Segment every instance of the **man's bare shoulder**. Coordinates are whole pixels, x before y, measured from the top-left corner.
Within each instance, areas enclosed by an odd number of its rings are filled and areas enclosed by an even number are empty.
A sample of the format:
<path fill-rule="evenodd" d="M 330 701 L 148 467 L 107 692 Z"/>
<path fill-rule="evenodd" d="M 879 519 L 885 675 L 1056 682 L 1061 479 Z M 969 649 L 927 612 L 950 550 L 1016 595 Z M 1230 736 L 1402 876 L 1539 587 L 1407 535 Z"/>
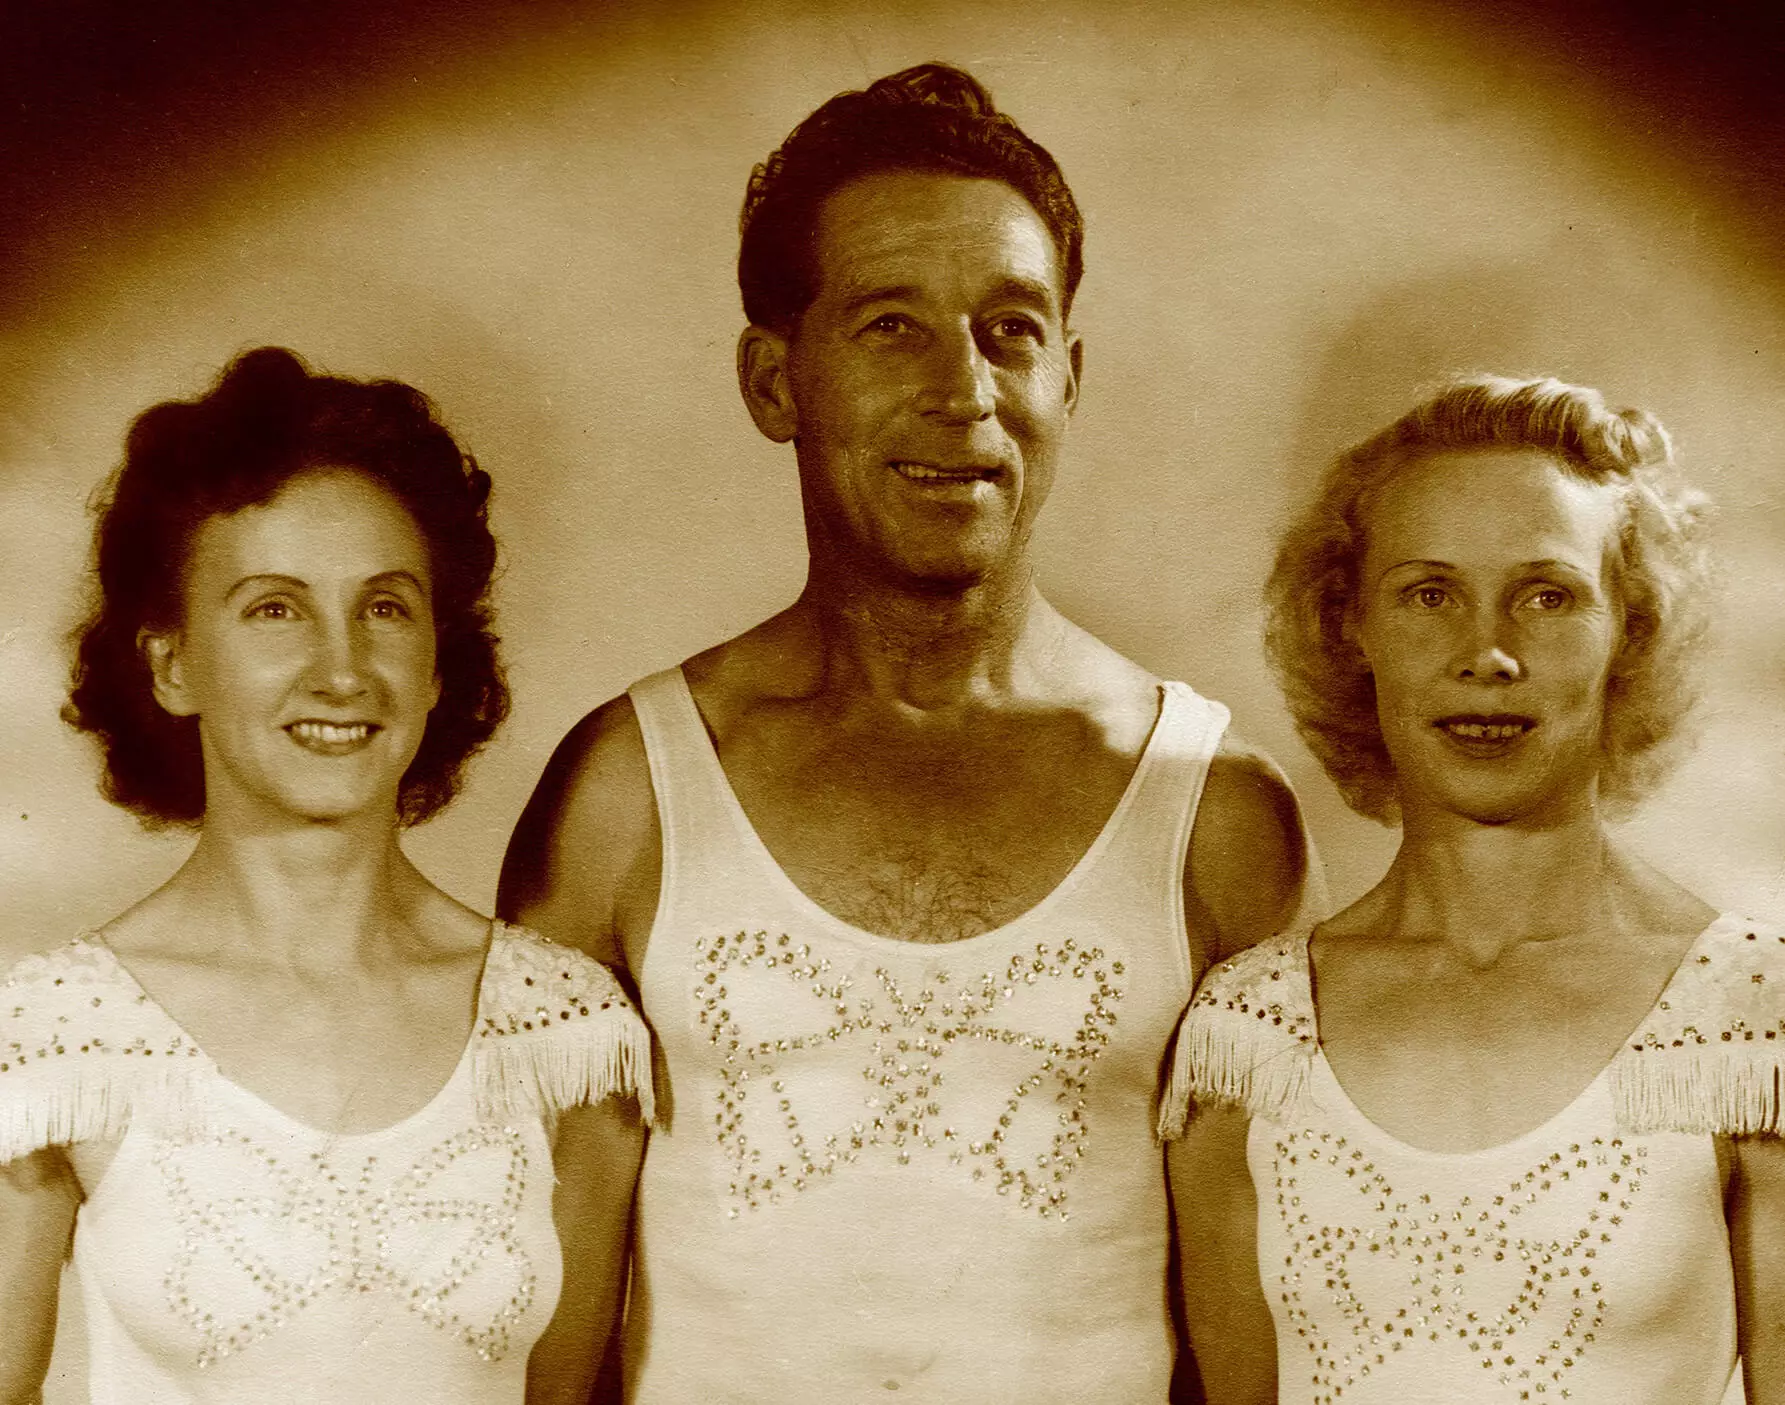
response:
<path fill-rule="evenodd" d="M 619 908 L 628 885 L 644 866 L 655 870 L 659 840 L 655 797 L 642 730 L 630 697 L 622 695 L 602 704 L 577 723 L 556 748 L 516 827 L 505 858 L 498 897 L 499 914 L 616 965 L 621 958 L 615 934 Z"/>
<path fill-rule="evenodd" d="M 808 612 L 795 605 L 748 630 L 688 658 L 680 667 L 705 721 L 715 735 L 723 735 L 734 720 L 760 703 L 809 697 L 823 682 L 822 644 Z"/>
<path fill-rule="evenodd" d="M 1299 804 L 1285 776 L 1268 754 L 1229 732 L 1211 760 L 1195 824 L 1186 871 L 1187 909 L 1200 919 L 1193 937 L 1200 938 L 1208 961 L 1219 961 L 1279 930 L 1297 914 L 1309 877 L 1309 849 Z"/>

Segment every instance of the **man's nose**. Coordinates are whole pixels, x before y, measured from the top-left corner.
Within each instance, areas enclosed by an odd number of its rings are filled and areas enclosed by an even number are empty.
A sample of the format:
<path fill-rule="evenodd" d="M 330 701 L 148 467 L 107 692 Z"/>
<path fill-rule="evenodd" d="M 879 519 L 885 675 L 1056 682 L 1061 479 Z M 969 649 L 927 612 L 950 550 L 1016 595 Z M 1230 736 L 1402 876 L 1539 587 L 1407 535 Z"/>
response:
<path fill-rule="evenodd" d="M 925 411 L 951 421 L 965 423 L 988 418 L 995 410 L 996 402 L 993 370 L 970 327 L 961 327 L 934 339 L 928 359 L 924 403 Z"/>

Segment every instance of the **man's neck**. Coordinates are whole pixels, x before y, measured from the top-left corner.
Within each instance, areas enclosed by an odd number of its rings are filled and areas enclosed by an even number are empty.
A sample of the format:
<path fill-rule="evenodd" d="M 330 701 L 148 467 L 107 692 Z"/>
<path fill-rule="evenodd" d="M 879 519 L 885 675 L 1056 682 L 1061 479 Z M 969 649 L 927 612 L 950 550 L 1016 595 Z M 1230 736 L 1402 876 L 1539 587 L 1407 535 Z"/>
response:
<path fill-rule="evenodd" d="M 1044 670 L 1072 627 L 1039 594 L 1030 571 L 1023 569 L 956 590 L 903 590 L 857 579 L 831 580 L 814 569 L 793 611 L 815 635 L 827 689 L 859 694 L 921 712 L 938 711 L 1024 690 L 1025 683 Z"/>

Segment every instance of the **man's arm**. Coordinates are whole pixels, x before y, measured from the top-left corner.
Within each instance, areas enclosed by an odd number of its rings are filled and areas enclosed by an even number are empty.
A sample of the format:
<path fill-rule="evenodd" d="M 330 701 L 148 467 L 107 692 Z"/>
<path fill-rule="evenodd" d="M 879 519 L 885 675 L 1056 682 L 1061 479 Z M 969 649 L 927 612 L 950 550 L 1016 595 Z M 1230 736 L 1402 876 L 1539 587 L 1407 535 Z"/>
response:
<path fill-rule="evenodd" d="M 1298 915 L 1321 916 L 1311 908 L 1324 905 L 1324 887 L 1312 862 L 1312 850 L 1293 791 L 1270 757 L 1229 735 L 1212 760 L 1188 848 L 1185 881 L 1186 917 L 1193 948 L 1201 958 L 1198 973 L 1289 925 Z"/>
<path fill-rule="evenodd" d="M 648 933 L 656 904 L 660 870 L 659 824 L 642 733 L 630 699 L 622 696 L 603 705 L 580 722 L 557 748 L 518 823 L 505 857 L 497 900 L 498 913 L 505 920 L 535 929 L 552 940 L 577 947 L 625 977 L 630 974 L 628 938 L 636 957 Z"/>
<path fill-rule="evenodd" d="M 1748 1405 L 1781 1405 L 1785 1400 L 1785 1139 L 1767 1134 L 1732 1138 L 1727 1142 L 1730 1164 L 1728 1217 L 1737 1291 L 1738 1341 Z"/>

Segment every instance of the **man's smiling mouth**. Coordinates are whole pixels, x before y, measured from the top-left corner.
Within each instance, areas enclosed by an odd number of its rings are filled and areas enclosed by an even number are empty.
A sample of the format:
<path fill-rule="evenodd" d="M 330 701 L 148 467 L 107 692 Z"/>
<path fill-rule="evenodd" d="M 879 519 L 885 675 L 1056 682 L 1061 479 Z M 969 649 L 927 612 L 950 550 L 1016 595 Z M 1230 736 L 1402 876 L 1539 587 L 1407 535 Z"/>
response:
<path fill-rule="evenodd" d="M 894 460 L 891 465 L 897 473 L 909 481 L 942 485 L 994 480 L 1002 474 L 997 466 L 970 465 L 955 467 L 933 465 L 912 461 Z"/>

